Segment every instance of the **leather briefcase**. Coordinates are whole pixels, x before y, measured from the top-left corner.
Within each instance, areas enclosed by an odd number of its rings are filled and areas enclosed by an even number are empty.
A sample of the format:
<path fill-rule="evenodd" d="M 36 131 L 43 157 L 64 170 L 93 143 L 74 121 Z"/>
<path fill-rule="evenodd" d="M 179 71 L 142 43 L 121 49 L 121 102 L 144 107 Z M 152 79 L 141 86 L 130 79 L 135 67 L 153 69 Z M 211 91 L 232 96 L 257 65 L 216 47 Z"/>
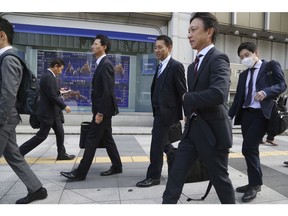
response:
<path fill-rule="evenodd" d="M 202 161 L 198 159 L 195 164 L 191 167 L 188 175 L 185 181 L 185 183 L 192 183 L 196 182 L 209 181 L 205 194 L 199 199 L 190 198 L 185 195 L 188 198 L 187 201 L 196 200 L 204 200 L 208 195 L 211 189 L 212 185 L 207 168 L 206 167 Z M 167 157 L 168 173 L 168 175 L 172 167 L 177 150 L 177 148 L 173 148 L 175 149 L 171 149 L 166 155 Z"/>
<path fill-rule="evenodd" d="M 85 149 L 85 144 L 88 132 L 90 128 L 91 122 L 82 122 L 80 128 L 81 126 L 80 131 L 80 135 L 79 146 L 81 149 Z M 99 148 L 105 148 L 103 141 L 102 143 L 101 141 L 98 147 Z"/>

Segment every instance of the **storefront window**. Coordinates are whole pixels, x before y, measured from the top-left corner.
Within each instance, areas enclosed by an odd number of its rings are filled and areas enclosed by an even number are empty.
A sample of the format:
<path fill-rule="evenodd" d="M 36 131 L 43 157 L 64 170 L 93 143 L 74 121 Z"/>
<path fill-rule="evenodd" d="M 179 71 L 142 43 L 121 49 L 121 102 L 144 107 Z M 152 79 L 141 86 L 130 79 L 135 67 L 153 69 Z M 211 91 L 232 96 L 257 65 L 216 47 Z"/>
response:
<path fill-rule="evenodd" d="M 52 59 L 56 57 L 64 58 L 65 64 L 63 72 L 58 78 L 59 82 L 59 88 L 63 88 L 68 92 L 64 94 L 65 102 L 75 110 L 80 113 L 87 112 L 91 112 L 91 85 L 93 74 L 95 70 L 95 58 L 90 51 L 94 38 L 90 37 L 45 34 L 21 32 L 16 32 L 14 42 L 14 46 L 17 48 L 19 53 L 25 54 L 25 59 L 31 69 L 36 75 L 39 80 L 43 73 L 49 66 Z M 112 45 L 111 50 L 108 56 L 114 65 L 115 75 L 115 93 L 120 111 L 133 112 L 151 112 L 150 89 L 157 62 L 153 54 L 153 48 L 154 42 L 126 40 L 112 39 Z"/>

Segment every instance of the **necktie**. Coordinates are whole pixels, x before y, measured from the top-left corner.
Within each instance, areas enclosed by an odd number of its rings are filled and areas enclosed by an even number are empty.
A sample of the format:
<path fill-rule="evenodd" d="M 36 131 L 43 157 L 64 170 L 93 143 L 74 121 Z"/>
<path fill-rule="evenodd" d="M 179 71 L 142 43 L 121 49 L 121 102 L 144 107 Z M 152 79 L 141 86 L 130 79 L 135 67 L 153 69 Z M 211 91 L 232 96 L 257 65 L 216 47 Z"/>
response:
<path fill-rule="evenodd" d="M 198 74 L 198 66 L 200 58 L 204 55 L 201 54 L 199 55 L 197 55 L 194 61 L 194 78 L 196 78 Z"/>
<path fill-rule="evenodd" d="M 158 66 L 157 78 L 158 77 L 161 75 L 161 71 L 163 64 L 161 62 Z"/>
<path fill-rule="evenodd" d="M 252 101 L 252 97 L 253 85 L 253 76 L 255 69 L 256 68 L 251 68 L 250 71 L 250 79 L 248 85 L 248 91 L 244 104 L 245 108 L 246 107 L 250 105 Z"/>

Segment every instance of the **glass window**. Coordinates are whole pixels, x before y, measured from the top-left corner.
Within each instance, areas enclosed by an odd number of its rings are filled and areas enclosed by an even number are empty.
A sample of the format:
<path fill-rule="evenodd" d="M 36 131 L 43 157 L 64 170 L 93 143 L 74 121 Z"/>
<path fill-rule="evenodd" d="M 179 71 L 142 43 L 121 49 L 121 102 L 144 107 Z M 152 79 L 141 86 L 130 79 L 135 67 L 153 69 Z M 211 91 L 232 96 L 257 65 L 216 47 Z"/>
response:
<path fill-rule="evenodd" d="M 91 102 L 90 91 L 93 74 L 95 70 L 95 58 L 91 53 L 90 48 L 95 38 L 76 36 L 56 35 L 21 32 L 15 32 L 14 45 L 19 51 L 25 53 L 25 59 L 31 69 L 36 75 L 39 80 L 42 74 L 49 66 L 52 59 L 56 57 L 60 57 L 64 59 L 65 65 L 63 72 L 58 78 L 59 84 L 59 88 L 64 88 L 68 92 L 64 94 L 65 102 L 79 112 L 91 112 Z M 151 112 L 150 92 L 150 88 L 157 63 L 153 53 L 154 42 L 147 42 L 128 40 L 112 39 L 112 45 L 110 53 L 108 55 L 114 65 L 115 73 L 115 93 L 120 111 L 139 112 Z"/>

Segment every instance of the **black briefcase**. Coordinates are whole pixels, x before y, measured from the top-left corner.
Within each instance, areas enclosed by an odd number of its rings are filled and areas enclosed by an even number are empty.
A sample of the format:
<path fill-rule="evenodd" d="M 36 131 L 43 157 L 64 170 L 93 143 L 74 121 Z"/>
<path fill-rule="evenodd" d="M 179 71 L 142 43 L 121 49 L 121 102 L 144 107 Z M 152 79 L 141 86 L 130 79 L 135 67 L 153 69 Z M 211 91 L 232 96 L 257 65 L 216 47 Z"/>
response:
<path fill-rule="evenodd" d="M 91 122 L 83 122 L 81 123 L 80 134 L 79 146 L 81 149 L 85 149 L 85 144 L 88 132 L 90 128 Z M 102 143 L 104 142 L 100 142 L 99 146 L 97 147 L 100 148 L 105 148 L 104 144 Z"/>
<path fill-rule="evenodd" d="M 194 165 L 191 168 L 187 177 L 185 181 L 185 183 L 191 183 L 205 181 L 209 181 L 205 194 L 200 199 L 196 199 L 188 197 L 185 195 L 188 198 L 187 201 L 196 200 L 204 200 L 208 195 L 211 189 L 212 185 L 206 166 L 198 159 Z M 169 173 L 172 167 L 174 160 L 176 154 L 177 148 L 175 148 L 171 150 L 165 155 L 167 156 L 168 172 Z"/>

